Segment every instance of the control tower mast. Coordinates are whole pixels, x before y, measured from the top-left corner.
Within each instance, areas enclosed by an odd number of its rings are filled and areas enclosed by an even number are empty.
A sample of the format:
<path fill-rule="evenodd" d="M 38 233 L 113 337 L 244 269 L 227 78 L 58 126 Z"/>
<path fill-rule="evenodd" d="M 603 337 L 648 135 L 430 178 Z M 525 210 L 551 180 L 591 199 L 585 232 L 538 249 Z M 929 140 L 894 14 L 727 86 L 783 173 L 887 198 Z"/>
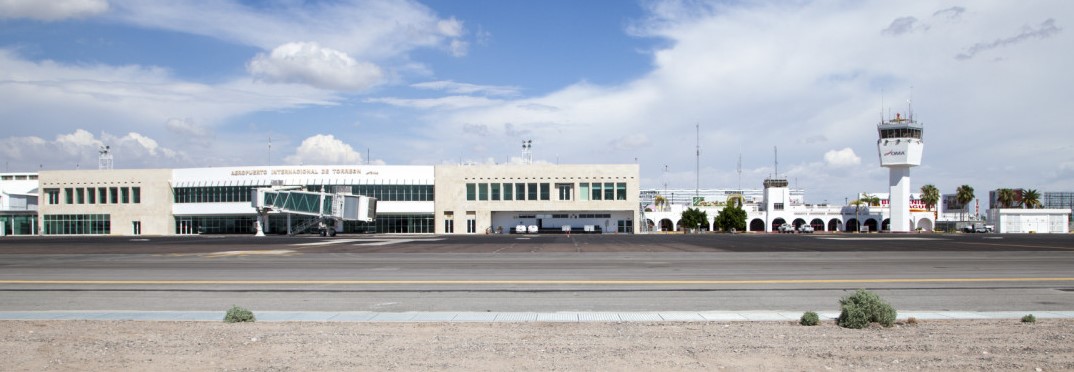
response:
<path fill-rule="evenodd" d="M 910 185 L 910 168 L 920 165 L 923 151 L 923 126 L 914 120 L 911 109 L 909 118 L 903 117 L 897 113 L 895 117 L 886 121 L 881 121 L 878 125 L 879 138 L 877 142 L 879 159 L 882 167 L 889 168 L 889 183 L 890 231 L 895 232 L 910 232 L 912 224 L 909 211 Z"/>

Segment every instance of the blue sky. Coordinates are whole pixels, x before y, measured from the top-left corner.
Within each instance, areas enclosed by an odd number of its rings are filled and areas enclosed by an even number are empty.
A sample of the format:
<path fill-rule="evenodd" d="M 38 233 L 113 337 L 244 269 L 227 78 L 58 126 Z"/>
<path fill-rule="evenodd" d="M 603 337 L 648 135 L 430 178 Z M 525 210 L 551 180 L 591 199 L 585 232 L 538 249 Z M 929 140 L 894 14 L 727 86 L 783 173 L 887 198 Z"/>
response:
<path fill-rule="evenodd" d="M 924 164 L 912 170 L 912 188 L 931 182 L 947 193 L 966 183 L 983 195 L 997 187 L 1026 187 L 1049 191 L 1074 190 L 1074 110 L 1068 100 L 1074 62 L 1070 27 L 1074 6 L 1065 1 L 1006 2 L 1002 1 L 638 1 L 298 1 L 244 2 L 223 0 L 168 3 L 127 0 L 14 1 L 0 2 L 0 151 L 5 171 L 94 168 L 98 145 L 113 146 L 117 168 L 306 164 L 373 164 L 517 163 L 522 139 L 533 139 L 535 160 L 553 163 L 640 163 L 643 187 L 694 187 L 696 125 L 701 125 L 701 187 L 736 187 L 736 161 L 742 155 L 744 187 L 757 187 L 774 172 L 772 147 L 779 146 L 779 172 L 807 192 L 807 202 L 836 202 L 860 192 L 886 192 L 887 171 L 877 165 L 875 124 L 883 114 L 904 112 L 911 96 L 916 117 L 926 124 Z"/>

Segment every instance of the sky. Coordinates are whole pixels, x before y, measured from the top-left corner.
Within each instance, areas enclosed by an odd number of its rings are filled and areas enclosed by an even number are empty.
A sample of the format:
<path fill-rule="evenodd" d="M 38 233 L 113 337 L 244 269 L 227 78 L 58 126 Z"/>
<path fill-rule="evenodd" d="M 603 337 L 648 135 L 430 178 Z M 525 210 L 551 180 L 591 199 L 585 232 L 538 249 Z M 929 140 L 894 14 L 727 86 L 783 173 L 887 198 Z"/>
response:
<path fill-rule="evenodd" d="M 910 112 L 924 125 L 924 162 L 911 170 L 912 191 L 929 182 L 948 194 L 960 185 L 971 185 L 980 199 L 996 187 L 1033 188 L 1042 191 L 1074 191 L 1074 105 L 1071 101 L 1074 78 L 1074 1 L 817 1 L 591 0 L 264 1 L 202 0 L 171 2 L 129 0 L 0 0 L 0 152 L 4 172 L 97 168 L 98 147 L 109 145 L 117 168 L 171 168 L 278 165 L 520 163 L 522 140 L 531 140 L 534 161 L 564 164 L 640 164 L 642 188 L 760 188 L 765 177 L 784 176 L 813 203 L 842 203 L 862 192 L 887 192 L 888 171 L 878 165 L 876 124 L 883 118 Z"/>

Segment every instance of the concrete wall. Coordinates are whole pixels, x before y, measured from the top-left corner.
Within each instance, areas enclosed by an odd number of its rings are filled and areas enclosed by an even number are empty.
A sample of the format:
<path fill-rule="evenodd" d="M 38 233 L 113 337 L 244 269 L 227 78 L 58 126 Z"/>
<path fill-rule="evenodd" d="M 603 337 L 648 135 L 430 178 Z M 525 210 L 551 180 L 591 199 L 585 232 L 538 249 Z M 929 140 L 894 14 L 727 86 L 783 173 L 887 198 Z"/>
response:
<path fill-rule="evenodd" d="M 133 235 L 133 221 L 140 221 L 142 235 L 170 235 L 174 233 L 174 220 L 171 215 L 173 198 L 170 187 L 171 169 L 124 169 L 116 170 L 44 171 L 39 173 L 39 208 L 38 219 L 39 233 L 43 228 L 44 215 L 109 214 L 111 224 L 110 235 Z M 69 205 L 65 199 L 65 189 L 97 189 L 103 187 L 108 188 L 113 187 L 122 188 L 139 187 L 141 191 L 140 203 L 102 203 L 97 199 L 94 204 L 76 202 Z M 50 188 L 60 190 L 59 204 L 50 204 L 47 192 Z"/>
<path fill-rule="evenodd" d="M 632 232 L 639 232 L 639 166 L 635 164 L 619 165 L 563 165 L 539 164 L 517 165 L 437 165 L 435 171 L 436 188 L 435 219 L 436 233 L 445 233 L 445 220 L 454 220 L 454 233 L 467 233 L 467 220 L 475 220 L 477 233 L 484 233 L 490 226 L 493 230 L 502 225 L 506 233 L 513 225 L 507 223 L 516 220 L 517 214 L 533 214 L 538 215 L 565 214 L 572 217 L 565 219 L 548 219 L 551 224 L 543 227 L 558 227 L 564 223 L 581 228 L 582 224 L 591 223 L 596 219 L 585 219 L 582 215 L 599 213 L 613 215 L 608 220 L 610 230 L 615 232 L 618 219 L 633 221 Z M 467 200 L 467 183 L 550 183 L 550 200 Z M 582 200 L 580 183 L 626 183 L 626 200 Z M 559 200 L 558 188 L 560 184 L 572 184 L 571 200 Z M 600 224 L 603 229 L 604 219 L 600 219 Z M 493 219 L 494 211 L 497 217 Z"/>

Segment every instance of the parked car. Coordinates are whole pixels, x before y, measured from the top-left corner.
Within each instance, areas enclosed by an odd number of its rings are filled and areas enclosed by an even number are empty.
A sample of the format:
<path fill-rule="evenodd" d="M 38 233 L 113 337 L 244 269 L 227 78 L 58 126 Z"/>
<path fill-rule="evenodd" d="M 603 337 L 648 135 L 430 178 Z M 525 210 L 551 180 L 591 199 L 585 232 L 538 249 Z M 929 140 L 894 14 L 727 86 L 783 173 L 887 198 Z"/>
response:
<path fill-rule="evenodd" d="M 794 233 L 795 229 L 792 225 L 788 223 L 784 223 L 778 227 L 778 231 L 781 233 Z"/>
<path fill-rule="evenodd" d="M 802 224 L 798 229 L 798 233 L 813 233 L 815 229 L 811 226 L 806 224 Z"/>
<path fill-rule="evenodd" d="M 991 225 L 987 225 L 983 223 L 973 223 L 972 225 L 968 225 L 963 227 L 963 232 L 970 233 L 989 233 L 993 231 L 994 227 Z"/>

